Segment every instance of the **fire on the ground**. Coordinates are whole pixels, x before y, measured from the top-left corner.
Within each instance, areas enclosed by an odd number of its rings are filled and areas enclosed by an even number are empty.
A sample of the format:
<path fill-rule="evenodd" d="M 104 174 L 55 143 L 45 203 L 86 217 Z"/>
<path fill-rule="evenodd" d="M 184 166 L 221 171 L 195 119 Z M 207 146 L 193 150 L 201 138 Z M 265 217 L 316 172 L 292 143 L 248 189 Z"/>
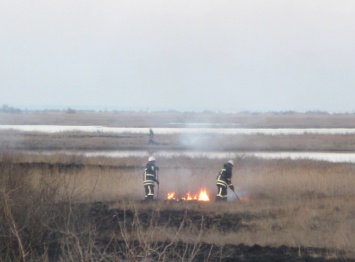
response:
<path fill-rule="evenodd" d="M 177 197 L 176 193 L 174 192 L 169 192 L 167 195 L 167 200 L 176 200 L 193 201 L 191 200 L 198 201 L 202 201 L 209 202 L 210 200 L 209 194 L 208 193 L 206 189 L 201 189 L 198 193 L 194 194 L 192 194 L 189 192 L 185 194 L 185 195 L 181 197 Z"/>
<path fill-rule="evenodd" d="M 181 197 L 177 196 L 176 192 L 171 192 L 167 193 L 167 197 L 166 198 L 167 200 L 171 200 L 180 201 L 180 200 L 185 201 L 198 201 L 211 202 L 210 197 L 206 189 L 202 188 L 204 189 L 200 189 L 200 190 L 198 193 L 192 194 L 189 192 L 187 193 Z M 249 202 L 249 198 L 246 196 L 242 197 L 239 197 L 239 201 L 244 202 Z"/>

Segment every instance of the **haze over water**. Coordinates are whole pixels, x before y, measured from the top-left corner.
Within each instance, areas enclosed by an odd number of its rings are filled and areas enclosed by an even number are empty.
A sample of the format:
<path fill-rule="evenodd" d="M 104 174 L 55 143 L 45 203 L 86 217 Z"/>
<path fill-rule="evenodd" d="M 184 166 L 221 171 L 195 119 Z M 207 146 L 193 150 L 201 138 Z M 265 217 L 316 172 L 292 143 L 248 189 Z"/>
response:
<path fill-rule="evenodd" d="M 309 134 L 355 134 L 355 128 L 153 128 L 155 134 L 172 134 L 187 133 L 195 134 L 199 133 L 210 134 L 227 134 L 234 135 L 232 134 L 249 135 L 255 134 L 274 135 L 300 135 L 308 133 Z M 76 126 L 44 125 L 0 125 L 0 130 L 14 130 L 26 132 L 41 132 L 46 133 L 69 132 L 92 132 L 115 133 L 120 134 L 124 133 L 147 134 L 149 133 L 149 128 L 135 128 L 129 127 L 125 128 L 117 127 L 91 126 Z"/>
<path fill-rule="evenodd" d="M 161 150 L 154 153 L 158 157 L 170 157 L 185 156 L 195 158 L 219 158 L 224 159 L 242 157 L 254 157 L 268 159 L 308 159 L 321 161 L 338 162 L 346 162 L 355 163 L 355 153 L 312 152 L 226 152 L 204 151 L 175 151 Z M 155 134 L 194 134 L 202 133 L 215 134 L 231 134 L 250 135 L 254 134 L 275 135 L 301 135 L 306 133 L 319 134 L 355 134 L 355 128 L 322 128 L 318 129 L 312 128 L 302 128 L 298 129 L 292 128 L 279 128 L 275 129 L 269 128 L 154 128 Z M 0 130 L 14 130 L 26 132 L 41 132 L 46 133 L 69 132 L 102 132 L 122 134 L 122 133 L 141 134 L 149 134 L 149 128 L 120 128 L 97 126 L 64 126 L 42 125 L 0 125 Z M 89 156 L 124 157 L 136 156 L 141 157 L 145 157 L 150 154 L 144 150 L 132 150 L 118 151 L 112 150 L 110 151 L 51 151 L 33 152 L 36 153 L 53 154 L 58 153 L 75 154 Z"/>

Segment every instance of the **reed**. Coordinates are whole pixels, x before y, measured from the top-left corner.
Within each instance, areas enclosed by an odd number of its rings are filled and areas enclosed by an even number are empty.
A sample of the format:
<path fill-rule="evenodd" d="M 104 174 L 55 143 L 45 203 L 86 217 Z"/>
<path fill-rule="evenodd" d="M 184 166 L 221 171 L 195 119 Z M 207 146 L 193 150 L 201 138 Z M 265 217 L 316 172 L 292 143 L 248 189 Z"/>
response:
<path fill-rule="evenodd" d="M 236 113 L 210 112 L 100 112 L 78 111 L 73 114 L 68 114 L 67 112 L 31 111 L 16 114 L 0 112 L 0 124 L 15 125 L 23 124 L 34 125 L 81 125 L 86 126 L 95 125 L 125 127 L 144 127 L 148 128 L 155 127 L 190 127 L 195 124 L 200 125 L 215 124 L 219 127 L 227 127 L 231 124 L 238 127 L 291 128 L 305 128 L 309 127 L 318 128 L 336 128 L 340 127 L 349 128 L 355 128 L 355 123 L 354 114 L 332 114 L 312 112 L 304 113 L 289 112 L 261 113 L 250 113 L 246 112 Z"/>
<path fill-rule="evenodd" d="M 297 247 L 302 255 L 308 247 L 319 248 L 326 251 L 314 251 L 313 255 L 331 258 L 354 259 L 355 238 L 352 233 L 355 227 L 354 219 L 355 209 L 354 205 L 355 193 L 351 190 L 355 187 L 354 164 L 333 164 L 325 162 L 284 160 L 262 160 L 254 158 L 237 158 L 233 180 L 239 195 L 246 198 L 241 202 L 235 201 L 232 194 L 229 195 L 230 202 L 220 204 L 212 202 L 206 203 L 170 202 L 165 200 L 167 192 L 174 191 L 182 194 L 205 187 L 213 200 L 215 192 L 215 178 L 222 165 L 219 160 L 180 158 L 159 158 L 161 186 L 160 201 L 149 203 L 141 202 L 143 195 L 142 174 L 146 158 L 113 159 L 76 157 L 64 155 L 52 156 L 19 154 L 6 150 L 0 154 L 0 200 L 1 217 L 0 256 L 2 261 L 27 261 L 40 259 L 50 261 L 84 261 L 105 259 L 111 261 L 124 260 L 128 261 L 137 260 L 159 261 L 212 257 L 216 259 L 228 256 L 230 251 L 222 248 L 231 245 L 256 245 L 276 247 L 282 246 Z"/>

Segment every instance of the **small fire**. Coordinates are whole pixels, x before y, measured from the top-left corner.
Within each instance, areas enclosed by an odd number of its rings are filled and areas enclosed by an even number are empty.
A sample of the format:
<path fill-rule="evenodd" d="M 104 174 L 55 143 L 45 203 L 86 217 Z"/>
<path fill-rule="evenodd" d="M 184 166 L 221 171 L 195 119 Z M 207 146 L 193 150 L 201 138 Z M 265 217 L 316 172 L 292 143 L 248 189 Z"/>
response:
<path fill-rule="evenodd" d="M 206 190 L 204 189 L 199 192 L 199 196 L 198 200 L 201 201 L 210 201 L 209 195 L 208 194 Z"/>
<path fill-rule="evenodd" d="M 245 197 L 241 197 L 240 200 L 242 202 L 249 202 L 249 199 L 246 195 Z"/>
<path fill-rule="evenodd" d="M 198 201 L 210 201 L 210 198 L 206 189 L 202 189 L 196 194 L 191 194 L 190 192 L 186 193 L 186 195 L 178 199 L 181 199 L 179 200 L 189 201 L 193 200 Z M 169 192 L 167 195 L 167 200 L 177 200 L 175 192 Z"/>
<path fill-rule="evenodd" d="M 168 193 L 167 198 L 169 200 L 175 200 L 175 192 L 170 192 L 172 193 Z"/>

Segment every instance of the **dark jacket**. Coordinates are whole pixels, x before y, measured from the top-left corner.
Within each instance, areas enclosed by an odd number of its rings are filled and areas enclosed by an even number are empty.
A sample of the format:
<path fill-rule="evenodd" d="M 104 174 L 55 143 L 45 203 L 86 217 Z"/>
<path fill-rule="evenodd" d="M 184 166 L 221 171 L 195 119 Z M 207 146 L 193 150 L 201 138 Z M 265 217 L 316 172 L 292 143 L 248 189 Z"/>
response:
<path fill-rule="evenodd" d="M 146 165 L 143 178 L 143 184 L 146 185 L 154 185 L 155 182 L 159 183 L 159 181 L 157 179 L 157 170 L 159 170 L 159 167 L 154 164 L 156 163 L 152 162 L 148 162 Z"/>
<path fill-rule="evenodd" d="M 217 185 L 220 185 L 225 187 L 230 186 L 228 187 L 232 186 L 232 181 L 231 183 L 232 175 L 232 165 L 228 164 L 230 163 L 225 163 L 223 168 L 219 173 L 217 177 L 217 182 L 216 180 Z"/>

